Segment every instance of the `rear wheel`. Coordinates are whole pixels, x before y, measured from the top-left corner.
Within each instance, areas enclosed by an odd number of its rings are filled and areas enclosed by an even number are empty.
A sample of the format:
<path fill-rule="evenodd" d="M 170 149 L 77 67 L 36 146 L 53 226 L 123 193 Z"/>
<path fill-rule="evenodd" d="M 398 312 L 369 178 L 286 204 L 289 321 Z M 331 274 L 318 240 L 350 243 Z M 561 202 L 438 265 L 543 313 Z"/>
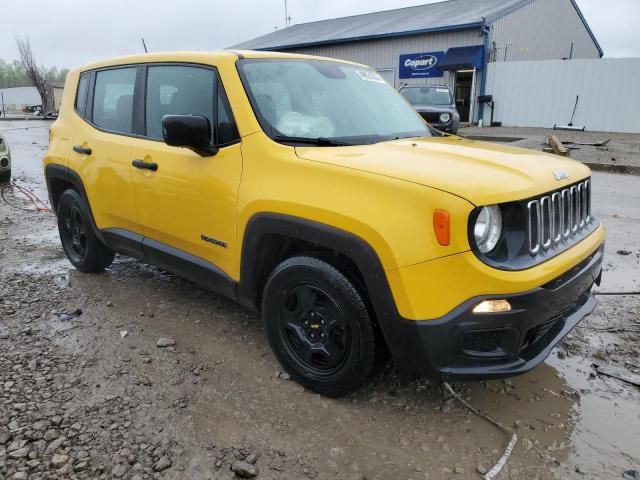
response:
<path fill-rule="evenodd" d="M 295 257 L 282 262 L 270 275 L 264 290 L 262 308 L 267 333 L 271 347 L 279 361 L 292 378 L 304 386 L 327 396 L 338 397 L 353 392 L 365 384 L 372 370 L 376 354 L 374 328 L 362 298 L 353 285 L 342 273 L 327 263 L 311 257 Z"/>
<path fill-rule="evenodd" d="M 74 190 L 66 190 L 60 198 L 57 210 L 58 228 L 63 248 L 68 258 L 75 268 L 83 272 L 93 272 L 100 271 L 109 266 L 113 261 L 115 253 L 101 242 L 95 235 L 92 225 L 88 206 L 85 200 Z"/>

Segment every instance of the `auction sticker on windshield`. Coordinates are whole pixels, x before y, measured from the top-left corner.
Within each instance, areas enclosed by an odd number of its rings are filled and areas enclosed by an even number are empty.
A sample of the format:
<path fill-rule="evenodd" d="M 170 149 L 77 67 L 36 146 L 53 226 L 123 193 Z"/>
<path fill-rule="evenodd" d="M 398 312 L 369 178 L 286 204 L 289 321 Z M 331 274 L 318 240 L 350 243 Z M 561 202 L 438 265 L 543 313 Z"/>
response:
<path fill-rule="evenodd" d="M 385 83 L 385 81 L 376 73 L 372 71 L 364 70 L 356 70 L 357 73 L 363 80 L 372 82 L 381 83 Z"/>

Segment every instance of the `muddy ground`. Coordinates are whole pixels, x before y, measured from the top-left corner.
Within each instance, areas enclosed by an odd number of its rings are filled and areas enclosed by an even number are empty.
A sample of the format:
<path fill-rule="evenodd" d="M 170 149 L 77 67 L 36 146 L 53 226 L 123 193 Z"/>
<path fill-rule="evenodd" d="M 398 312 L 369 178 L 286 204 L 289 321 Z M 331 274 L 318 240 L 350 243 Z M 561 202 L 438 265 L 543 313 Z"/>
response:
<path fill-rule="evenodd" d="M 341 400 L 326 399 L 287 380 L 271 353 L 258 315 L 190 283 L 121 255 L 104 274 L 82 274 L 71 268 L 60 247 L 54 216 L 16 210 L 0 202 L 0 478 L 33 479 L 101 478 L 232 479 L 234 466 L 261 479 L 475 479 L 498 460 L 510 436 L 449 398 L 437 381 L 421 380 L 401 385 L 392 367 L 377 377 L 365 390 Z M 594 365 L 618 367 L 628 374 L 640 374 L 640 296 L 599 296 L 600 305 L 549 358 L 547 362 L 527 375 L 503 381 L 453 383 L 467 401 L 518 434 L 518 444 L 498 479 L 579 479 L 640 478 L 640 388 L 597 373 Z M 639 177 L 594 173 L 594 209 L 610 230 L 602 292 L 640 290 L 640 181 Z M 46 197 L 40 165 L 47 142 L 47 128 L 5 131 L 12 149 L 16 180 Z M 0 122 L 0 131 L 27 126 L 24 122 Z M 160 348 L 155 345 L 160 337 L 175 339 L 175 346 Z M 83 313 L 70 321 L 60 314 L 78 309 Z"/>

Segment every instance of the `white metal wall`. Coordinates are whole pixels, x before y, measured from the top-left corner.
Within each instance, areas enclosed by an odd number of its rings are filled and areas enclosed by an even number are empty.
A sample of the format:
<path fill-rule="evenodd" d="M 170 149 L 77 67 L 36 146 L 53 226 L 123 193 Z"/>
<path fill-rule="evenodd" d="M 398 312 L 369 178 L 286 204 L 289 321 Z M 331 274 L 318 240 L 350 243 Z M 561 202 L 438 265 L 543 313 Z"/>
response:
<path fill-rule="evenodd" d="M 491 26 L 490 41 L 495 43 L 497 51 L 496 61 L 515 61 L 556 59 L 560 60 L 564 58 L 600 58 L 597 47 L 575 8 L 571 0 L 535 0 L 521 8 L 495 21 Z M 570 51 L 573 42 L 573 52 Z"/>
<path fill-rule="evenodd" d="M 593 131 L 640 133 L 640 89 L 637 84 L 640 77 L 640 58 L 620 59 L 583 59 L 567 61 L 556 60 L 489 63 L 487 73 L 486 93 L 492 95 L 496 105 L 494 120 L 503 122 L 504 126 L 535 127 L 552 128 L 554 124 L 565 125 L 569 123 L 577 95 L 581 96 L 573 123 Z M 490 110 L 486 105 L 484 111 L 485 122 L 489 122 Z"/>

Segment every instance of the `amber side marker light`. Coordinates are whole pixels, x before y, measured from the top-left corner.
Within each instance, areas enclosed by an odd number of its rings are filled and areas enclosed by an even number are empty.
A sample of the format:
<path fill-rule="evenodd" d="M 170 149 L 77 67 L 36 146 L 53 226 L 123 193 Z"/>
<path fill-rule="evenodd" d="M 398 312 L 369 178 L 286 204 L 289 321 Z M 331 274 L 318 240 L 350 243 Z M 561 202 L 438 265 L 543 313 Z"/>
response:
<path fill-rule="evenodd" d="M 473 313 L 493 313 L 506 312 L 511 311 L 511 305 L 508 301 L 504 299 L 498 300 L 486 300 L 480 303 L 473 308 Z"/>
<path fill-rule="evenodd" d="M 433 225 L 438 243 L 443 246 L 450 246 L 450 216 L 448 211 L 442 210 L 435 210 L 433 214 Z"/>

